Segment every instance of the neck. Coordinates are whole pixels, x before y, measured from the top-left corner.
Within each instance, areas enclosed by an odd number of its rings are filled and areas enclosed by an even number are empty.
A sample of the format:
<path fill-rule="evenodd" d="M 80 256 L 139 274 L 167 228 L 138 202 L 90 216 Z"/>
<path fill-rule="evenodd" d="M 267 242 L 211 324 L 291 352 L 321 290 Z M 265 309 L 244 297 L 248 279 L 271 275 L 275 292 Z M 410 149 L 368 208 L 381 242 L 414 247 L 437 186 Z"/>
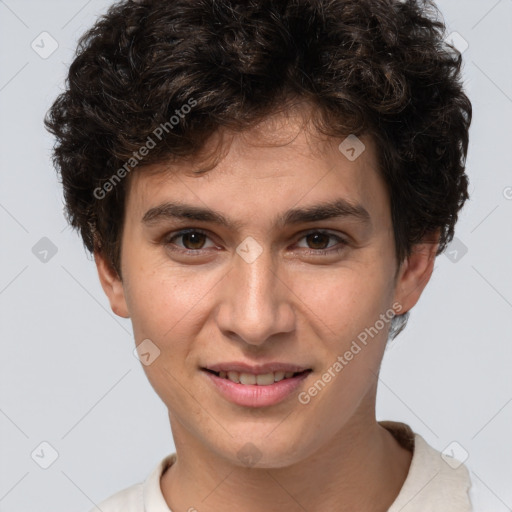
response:
<path fill-rule="evenodd" d="M 164 474 L 161 480 L 162 493 L 171 510 L 210 512 L 243 510 L 249 512 L 299 511 L 318 512 L 326 510 L 369 512 L 386 512 L 400 491 L 408 472 L 412 456 L 411 452 L 400 446 L 390 432 L 373 420 L 354 417 L 326 444 L 309 456 L 292 465 L 276 468 L 247 468 L 231 462 L 208 449 L 177 421 L 170 420 L 176 445 L 177 460 Z"/>

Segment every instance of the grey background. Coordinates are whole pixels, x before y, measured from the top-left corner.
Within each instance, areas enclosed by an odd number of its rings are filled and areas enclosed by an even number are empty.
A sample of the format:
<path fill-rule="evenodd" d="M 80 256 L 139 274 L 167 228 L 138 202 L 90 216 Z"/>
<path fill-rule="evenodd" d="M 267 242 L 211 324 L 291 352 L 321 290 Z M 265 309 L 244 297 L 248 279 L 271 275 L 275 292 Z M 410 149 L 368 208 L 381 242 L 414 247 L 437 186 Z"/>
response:
<path fill-rule="evenodd" d="M 94 262 L 86 254 L 76 233 L 65 224 L 61 191 L 49 158 L 53 141 L 41 125 L 44 114 L 60 90 L 78 37 L 111 2 L 103 0 L 42 1 L 0 0 L 0 153 L 1 163 L 0 220 L 2 239 L 0 286 L 1 335 L 0 380 L 0 511 L 86 512 L 98 502 L 122 488 L 144 479 L 163 456 L 174 450 L 166 411 L 147 381 L 139 361 L 134 357 L 131 324 L 112 313 L 98 281 Z M 475 108 L 468 164 L 471 199 L 463 209 L 450 253 L 437 258 L 434 274 L 403 333 L 388 348 L 383 365 L 377 411 L 379 419 L 392 419 L 408 423 L 440 452 L 456 440 L 456 454 L 469 453 L 466 463 L 483 487 L 492 511 L 510 510 L 512 506 L 512 377 L 512 274 L 510 270 L 512 241 L 512 176 L 510 163 L 512 98 L 512 0 L 442 0 L 439 4 L 451 31 L 457 31 L 470 46 L 464 51 L 466 88 Z M 58 49 L 44 59 L 30 45 L 39 44 L 44 30 L 58 43 Z M 52 449 L 40 443 L 48 442 L 59 456 L 47 470 L 40 467 L 51 462 Z M 48 244 L 47 237 L 56 248 L 40 261 Z M 51 50 L 50 38 L 39 52 Z"/>

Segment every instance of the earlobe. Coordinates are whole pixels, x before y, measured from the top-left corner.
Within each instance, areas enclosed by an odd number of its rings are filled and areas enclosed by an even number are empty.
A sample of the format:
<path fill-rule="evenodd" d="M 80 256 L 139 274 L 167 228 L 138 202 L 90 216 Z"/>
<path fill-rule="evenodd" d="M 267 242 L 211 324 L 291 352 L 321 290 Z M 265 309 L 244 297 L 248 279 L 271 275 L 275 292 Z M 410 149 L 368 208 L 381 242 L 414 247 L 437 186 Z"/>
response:
<path fill-rule="evenodd" d="M 395 290 L 395 301 L 399 302 L 402 307 L 400 313 L 402 314 L 410 310 L 418 301 L 433 272 L 436 255 L 437 250 L 439 246 L 439 232 L 434 236 L 426 237 L 423 241 L 412 246 L 411 253 L 402 264 L 397 278 Z"/>
<path fill-rule="evenodd" d="M 102 253 L 95 251 L 94 256 L 100 282 L 103 289 L 109 300 L 112 311 L 117 315 L 124 318 L 129 318 L 130 316 L 124 294 L 124 285 L 117 273 L 106 260 Z"/>

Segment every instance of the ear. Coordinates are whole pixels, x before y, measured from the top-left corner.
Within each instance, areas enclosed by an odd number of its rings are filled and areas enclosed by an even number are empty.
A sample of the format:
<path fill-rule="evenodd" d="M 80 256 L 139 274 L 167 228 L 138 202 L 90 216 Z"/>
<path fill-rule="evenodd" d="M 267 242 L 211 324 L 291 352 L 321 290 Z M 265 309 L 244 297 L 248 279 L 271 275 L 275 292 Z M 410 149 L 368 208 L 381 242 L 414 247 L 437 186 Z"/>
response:
<path fill-rule="evenodd" d="M 124 294 L 124 285 L 118 274 L 106 260 L 102 253 L 94 251 L 94 257 L 96 264 L 100 282 L 103 289 L 109 300 L 112 311 L 117 315 L 128 319 L 130 316 Z"/>
<path fill-rule="evenodd" d="M 395 299 L 402 307 L 400 314 L 407 312 L 417 303 L 422 293 L 432 274 L 437 251 L 439 244 L 440 231 L 438 230 L 425 236 L 422 241 L 416 244 L 412 247 L 410 256 L 405 259 L 401 265 L 396 279 L 395 294 Z"/>

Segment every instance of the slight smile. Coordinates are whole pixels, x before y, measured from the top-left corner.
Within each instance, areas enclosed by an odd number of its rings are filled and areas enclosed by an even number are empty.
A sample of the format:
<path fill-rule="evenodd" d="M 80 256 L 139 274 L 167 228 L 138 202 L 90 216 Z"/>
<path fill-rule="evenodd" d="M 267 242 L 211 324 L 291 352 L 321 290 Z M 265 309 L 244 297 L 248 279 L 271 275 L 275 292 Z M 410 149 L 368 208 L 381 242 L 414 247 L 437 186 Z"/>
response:
<path fill-rule="evenodd" d="M 282 401 L 296 390 L 302 382 L 313 370 L 309 368 L 283 363 L 271 363 L 255 366 L 235 362 L 233 363 L 222 363 L 200 368 L 214 386 L 216 390 L 220 392 L 224 398 L 235 404 L 248 407 L 261 407 L 274 405 Z"/>

